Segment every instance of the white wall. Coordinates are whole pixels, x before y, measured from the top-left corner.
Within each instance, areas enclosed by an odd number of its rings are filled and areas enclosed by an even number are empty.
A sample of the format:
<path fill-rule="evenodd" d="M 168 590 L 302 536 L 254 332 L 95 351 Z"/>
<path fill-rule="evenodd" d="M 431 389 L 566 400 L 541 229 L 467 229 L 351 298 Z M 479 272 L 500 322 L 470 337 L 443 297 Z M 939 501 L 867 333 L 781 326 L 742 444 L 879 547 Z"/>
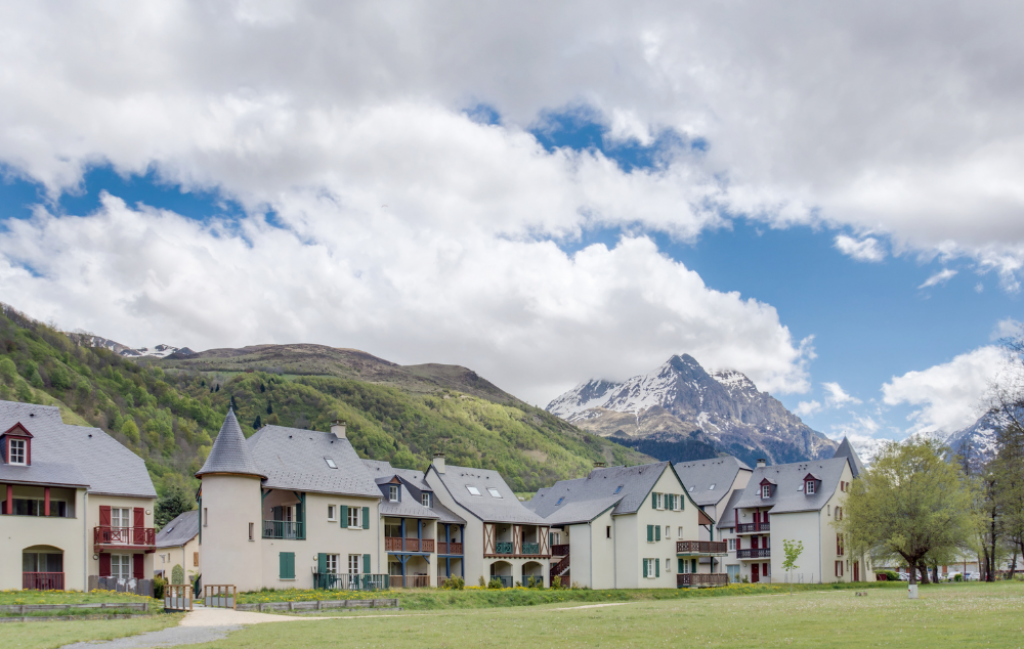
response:
<path fill-rule="evenodd" d="M 235 585 L 240 592 L 256 590 L 262 588 L 265 568 L 261 571 L 264 559 L 263 545 L 260 541 L 262 532 L 261 509 L 261 480 L 255 477 L 219 475 L 203 475 L 202 480 L 202 493 L 200 529 L 204 568 L 203 585 Z M 249 524 L 254 526 L 254 540 L 249 540 Z M 273 559 L 276 571 L 277 555 Z"/>
<path fill-rule="evenodd" d="M 74 490 L 73 502 L 76 518 L 70 518 L 0 515 L 0 554 L 4 559 L 0 564 L 0 590 L 20 590 L 22 586 L 22 553 L 24 549 L 36 546 L 50 546 L 63 551 L 63 564 L 66 590 L 85 590 L 87 586 L 85 571 L 86 543 L 91 550 L 92 540 L 92 528 L 86 529 L 84 496 L 85 489 Z M 2 495 L 6 498 L 6 485 L 1 485 Z M 17 497 L 20 493 L 16 486 L 14 492 Z M 71 494 L 68 490 L 69 502 Z"/>

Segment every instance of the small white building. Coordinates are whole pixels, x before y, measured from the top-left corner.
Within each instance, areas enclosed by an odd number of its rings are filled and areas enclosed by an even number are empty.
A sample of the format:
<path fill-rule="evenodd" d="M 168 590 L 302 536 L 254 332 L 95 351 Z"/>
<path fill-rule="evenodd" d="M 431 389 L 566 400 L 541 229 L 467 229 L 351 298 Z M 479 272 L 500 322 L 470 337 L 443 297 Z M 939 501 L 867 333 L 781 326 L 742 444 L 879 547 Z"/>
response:
<path fill-rule="evenodd" d="M 181 566 L 185 583 L 191 583 L 201 572 L 199 537 L 199 510 L 191 510 L 180 514 L 174 519 L 166 524 L 156 535 L 156 554 L 154 562 L 154 574 L 163 576 L 170 584 L 171 580 L 174 566 Z"/>

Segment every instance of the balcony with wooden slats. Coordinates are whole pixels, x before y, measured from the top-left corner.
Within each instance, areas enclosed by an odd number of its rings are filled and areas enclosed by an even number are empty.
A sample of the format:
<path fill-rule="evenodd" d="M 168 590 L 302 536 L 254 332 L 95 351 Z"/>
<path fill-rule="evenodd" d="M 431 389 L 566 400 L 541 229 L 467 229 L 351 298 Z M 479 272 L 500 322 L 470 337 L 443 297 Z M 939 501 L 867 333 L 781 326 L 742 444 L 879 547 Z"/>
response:
<path fill-rule="evenodd" d="M 701 557 L 708 556 L 727 556 L 728 552 L 727 542 L 705 541 L 687 541 L 685 540 L 676 542 L 676 553 L 680 556 L 697 556 Z"/>

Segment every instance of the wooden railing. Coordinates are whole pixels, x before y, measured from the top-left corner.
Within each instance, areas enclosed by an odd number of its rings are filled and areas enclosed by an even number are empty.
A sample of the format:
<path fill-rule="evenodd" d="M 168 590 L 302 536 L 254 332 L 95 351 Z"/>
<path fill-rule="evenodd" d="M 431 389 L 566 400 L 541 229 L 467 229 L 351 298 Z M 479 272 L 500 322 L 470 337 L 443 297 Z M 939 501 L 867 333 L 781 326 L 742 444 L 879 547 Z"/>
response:
<path fill-rule="evenodd" d="M 561 556 L 568 555 L 570 547 L 569 544 L 557 544 L 551 546 L 552 556 Z"/>
<path fill-rule="evenodd" d="M 676 548 L 677 554 L 728 554 L 727 542 L 703 541 L 677 541 Z"/>
<path fill-rule="evenodd" d="M 272 520 L 264 520 L 262 539 L 305 540 L 305 531 L 303 522 Z"/>
<path fill-rule="evenodd" d="M 94 545 L 127 546 L 155 546 L 155 528 L 129 527 L 97 526 L 94 530 Z"/>
<path fill-rule="evenodd" d="M 25 590 L 64 590 L 64 572 L 23 572 L 23 583 L 22 588 Z"/>
<path fill-rule="evenodd" d="M 550 576 L 552 580 L 566 571 L 570 566 L 570 556 L 567 550 L 566 553 L 561 560 L 550 569 Z"/>
<path fill-rule="evenodd" d="M 410 552 L 433 552 L 435 545 L 434 539 L 423 539 L 396 537 L 385 537 L 385 543 L 386 551 L 391 552 L 399 552 L 403 551 Z"/>
<path fill-rule="evenodd" d="M 737 559 L 744 559 L 770 558 L 770 548 L 756 548 L 754 549 L 740 549 L 736 551 Z"/>
<path fill-rule="evenodd" d="M 438 542 L 438 554 L 445 555 L 463 555 L 463 543 L 459 542 Z"/>
<path fill-rule="evenodd" d="M 728 584 L 728 573 L 696 574 L 690 574 L 677 574 L 677 587 L 708 586 L 724 586 Z"/>
<path fill-rule="evenodd" d="M 759 523 L 741 523 L 736 526 L 736 533 L 739 534 L 747 533 L 768 532 L 770 531 L 770 522 L 761 522 Z"/>
<path fill-rule="evenodd" d="M 390 579 L 388 575 L 367 573 L 356 574 L 314 573 L 314 589 L 370 591 L 384 590 L 390 588 Z"/>
<path fill-rule="evenodd" d="M 429 588 L 429 575 L 409 575 L 405 576 L 395 575 L 390 575 L 390 584 L 391 588 Z"/>
<path fill-rule="evenodd" d="M 166 584 L 164 591 L 164 609 L 170 611 L 189 611 L 193 610 L 193 590 L 191 585 L 178 585 Z"/>

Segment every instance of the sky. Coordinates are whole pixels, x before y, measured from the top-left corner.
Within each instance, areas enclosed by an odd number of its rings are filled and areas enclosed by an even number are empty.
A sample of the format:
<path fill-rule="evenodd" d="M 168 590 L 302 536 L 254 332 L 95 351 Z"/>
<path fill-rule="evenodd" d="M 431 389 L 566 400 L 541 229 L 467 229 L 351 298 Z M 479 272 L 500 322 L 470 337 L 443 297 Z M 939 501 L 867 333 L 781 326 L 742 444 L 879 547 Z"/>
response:
<path fill-rule="evenodd" d="M 519 3 L 239 1 L 222 3 L 178 2 L 17 3 L 0 6 L 0 300 L 65 330 L 90 332 L 135 347 L 163 343 L 195 349 L 295 341 L 356 348 L 402 364 L 437 362 L 463 365 L 539 406 L 590 377 L 617 380 L 653 370 L 674 354 L 690 353 L 708 369 L 739 369 L 816 429 L 834 438 L 899 439 L 916 432 L 959 430 L 982 414 L 989 387 L 1014 368 L 997 341 L 1021 333 L 1021 282 L 1024 277 L 1024 43 L 1017 33 L 1024 7 L 998 2 L 731 2 Z"/>

